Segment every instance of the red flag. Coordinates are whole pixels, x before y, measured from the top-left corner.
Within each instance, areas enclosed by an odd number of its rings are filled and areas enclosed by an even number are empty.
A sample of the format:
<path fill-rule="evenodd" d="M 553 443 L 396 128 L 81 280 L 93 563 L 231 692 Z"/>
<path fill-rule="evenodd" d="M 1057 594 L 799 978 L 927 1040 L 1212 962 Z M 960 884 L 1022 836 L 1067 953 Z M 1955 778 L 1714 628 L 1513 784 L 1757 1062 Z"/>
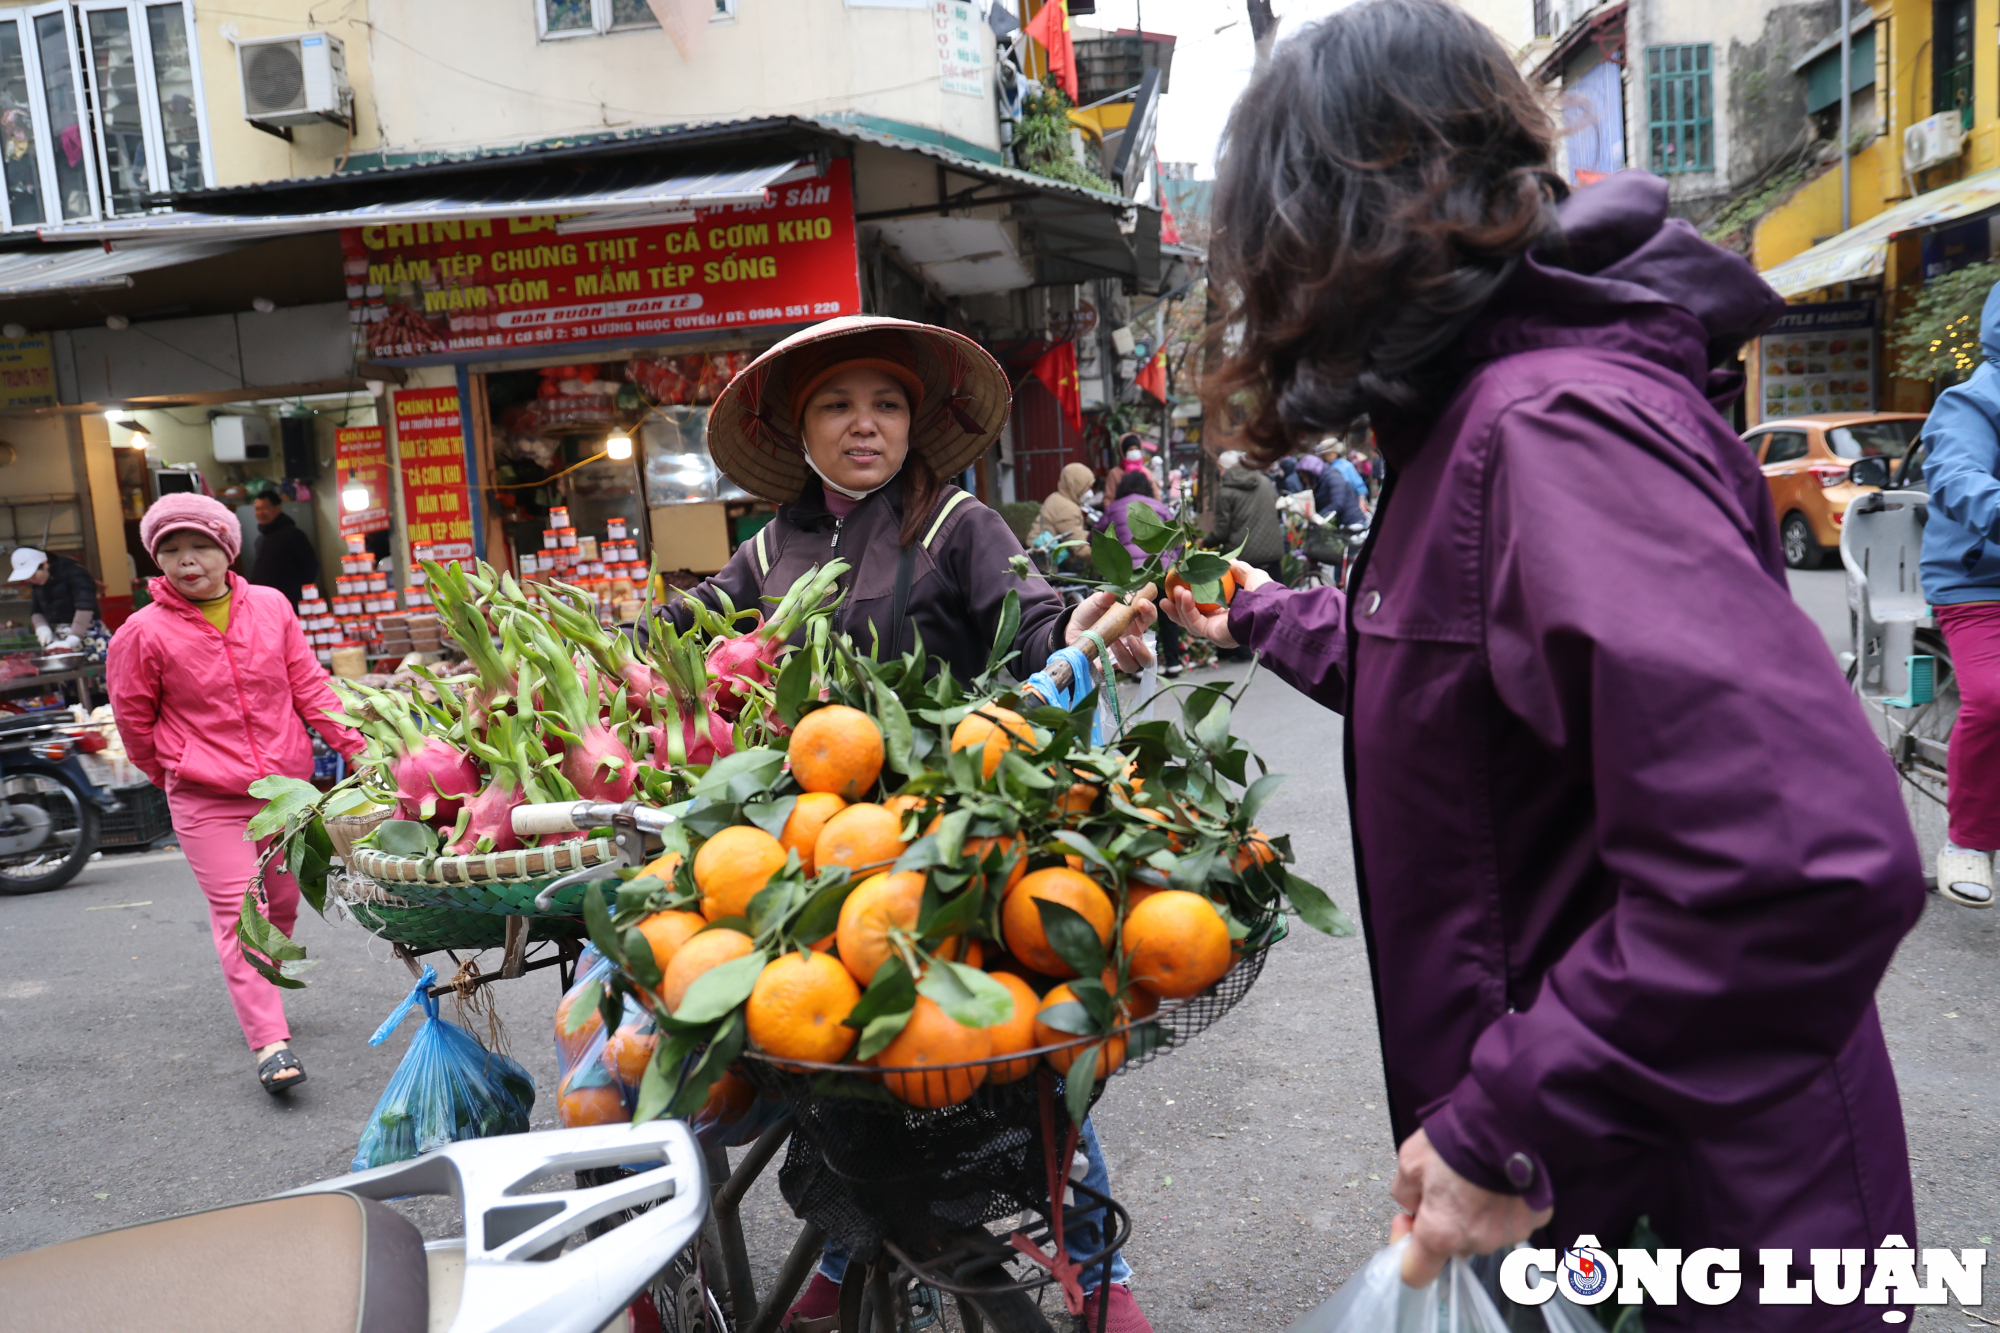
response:
<path fill-rule="evenodd" d="M 1057 398 L 1064 416 L 1074 430 L 1081 432 L 1083 428 L 1082 408 L 1074 342 L 1064 342 L 1052 348 L 1035 362 L 1031 373 L 1041 380 Z"/>
<path fill-rule="evenodd" d="M 1047 0 L 1025 26 L 1025 31 L 1032 40 L 1041 44 L 1046 50 L 1049 71 L 1055 74 L 1058 85 L 1074 101 L 1080 94 L 1066 0 Z"/>
<path fill-rule="evenodd" d="M 1167 400 L 1167 393 L 1165 359 L 1165 350 L 1163 346 L 1136 375 L 1134 385 L 1164 404 Z"/>

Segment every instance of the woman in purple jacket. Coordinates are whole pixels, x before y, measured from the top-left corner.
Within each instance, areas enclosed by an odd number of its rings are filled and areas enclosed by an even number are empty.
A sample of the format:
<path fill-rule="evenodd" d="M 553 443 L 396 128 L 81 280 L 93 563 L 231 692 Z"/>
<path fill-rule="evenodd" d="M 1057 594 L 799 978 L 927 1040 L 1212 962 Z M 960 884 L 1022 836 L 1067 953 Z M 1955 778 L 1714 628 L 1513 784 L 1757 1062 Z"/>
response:
<path fill-rule="evenodd" d="M 1289 590 L 1251 573 L 1227 612 L 1203 617 L 1183 591 L 1169 614 L 1222 645 L 1250 645 L 1282 678 L 1342 715 L 1353 841 L 1400 1166 L 1394 1193 L 1415 1229 L 1404 1277 L 1424 1281 L 1451 1255 L 1490 1252 L 1541 1231 L 1542 1246 L 1625 1246 L 1643 1217 L 1667 1248 L 1738 1248 L 1744 1289 L 1733 1301 L 1647 1309 L 1647 1329 L 1823 1330 L 1880 1327 L 1881 1306 L 1761 1305 L 1758 1250 L 1790 1248 L 1796 1283 L 1813 1248 L 1871 1250 L 1893 1234 L 1917 1242 L 1899 1101 L 1873 998 L 1879 978 L 1925 901 L 1919 862 L 1888 765 L 1813 625 L 1789 598 L 1765 481 L 1714 405 L 1738 390 L 1735 351 L 1783 309 L 1745 261 L 1668 216 L 1664 182 L 1630 171 L 1571 195 L 1549 169 L 1549 116 L 1491 33 L 1446 0 L 1369 0 L 1289 41 L 1232 113 L 1218 178 L 1214 263 L 1241 339 L 1217 389 L 1253 404 L 1248 445 L 1266 460 L 1370 414 L 1391 477 L 1350 589 Z"/>

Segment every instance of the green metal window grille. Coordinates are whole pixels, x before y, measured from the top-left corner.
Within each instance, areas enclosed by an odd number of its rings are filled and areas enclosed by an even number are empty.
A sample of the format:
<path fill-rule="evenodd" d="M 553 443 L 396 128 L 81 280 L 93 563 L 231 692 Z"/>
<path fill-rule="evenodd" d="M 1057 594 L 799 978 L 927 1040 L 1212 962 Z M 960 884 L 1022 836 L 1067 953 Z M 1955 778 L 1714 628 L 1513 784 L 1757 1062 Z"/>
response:
<path fill-rule="evenodd" d="M 1973 97 L 1974 57 L 1972 0 L 1938 0 L 1934 7 L 1935 60 L 1933 87 L 1933 113 L 1959 110 L 1963 129 L 1971 131 L 1974 116 Z"/>
<path fill-rule="evenodd" d="M 1650 158 L 1653 171 L 1663 174 L 1714 169 L 1711 48 L 1710 44 L 1648 47 L 1646 57 Z"/>

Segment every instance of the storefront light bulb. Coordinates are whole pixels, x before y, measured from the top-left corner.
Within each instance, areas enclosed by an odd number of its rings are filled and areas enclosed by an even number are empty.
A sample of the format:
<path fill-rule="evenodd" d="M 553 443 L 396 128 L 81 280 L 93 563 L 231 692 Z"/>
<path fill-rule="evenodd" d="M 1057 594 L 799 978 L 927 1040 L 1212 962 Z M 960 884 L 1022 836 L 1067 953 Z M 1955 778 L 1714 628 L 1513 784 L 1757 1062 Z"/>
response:
<path fill-rule="evenodd" d="M 611 435 L 605 442 L 605 452 L 610 459 L 620 461 L 631 459 L 633 452 L 633 443 L 629 435 L 622 431 Z"/>
<path fill-rule="evenodd" d="M 351 477 L 341 492 L 341 499 L 344 509 L 349 512 L 360 512 L 369 508 L 370 496 L 367 487 L 357 479 Z"/>

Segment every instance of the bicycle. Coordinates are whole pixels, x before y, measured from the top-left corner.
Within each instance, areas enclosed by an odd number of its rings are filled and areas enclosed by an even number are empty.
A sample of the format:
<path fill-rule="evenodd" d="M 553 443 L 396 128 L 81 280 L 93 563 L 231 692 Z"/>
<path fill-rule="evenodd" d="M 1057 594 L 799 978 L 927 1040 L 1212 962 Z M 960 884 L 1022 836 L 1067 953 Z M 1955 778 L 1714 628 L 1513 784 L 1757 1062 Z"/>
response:
<path fill-rule="evenodd" d="M 1925 599 L 1920 582 L 1922 535 L 1929 495 L 1907 487 L 1922 480 L 1920 445 L 1895 470 L 1889 458 L 1863 458 L 1850 467 L 1849 480 L 1882 488 L 1858 498 L 1848 508 L 1842 527 L 1840 553 L 1847 580 L 1852 650 L 1845 654 L 1847 675 L 1864 712 L 1897 769 L 1903 801 L 1925 865 L 1927 882 L 1935 888 L 1935 866 L 1947 834 L 1947 764 L 1950 733 L 1959 711 L 1959 694 L 1948 648 Z"/>
<path fill-rule="evenodd" d="M 789 1108 L 760 1132 L 733 1169 L 717 1133 L 701 1133 L 710 1186 L 710 1224 L 699 1242 L 667 1257 L 646 1292 L 662 1333 L 773 1333 L 831 1239 L 849 1253 L 836 1327 L 846 1333 L 912 1333 L 932 1329 L 969 1333 L 1055 1333 L 1051 1308 L 1079 1309 L 1081 1279 L 1094 1272 L 1108 1283 L 1114 1255 L 1131 1237 L 1131 1217 L 1116 1201 L 1073 1177 L 1081 1120 L 1067 1124 L 1057 1078 L 1047 1069 L 928 1112 L 892 1100 L 880 1084 L 887 1075 L 950 1081 L 966 1064 L 862 1072 L 853 1066 L 779 1060 L 748 1049 L 738 1063 L 768 1105 Z M 1257 923 L 1239 961 L 1209 990 L 1116 1030 L 1130 1045 L 1120 1070 L 1134 1068 L 1205 1029 L 1241 1000 L 1261 971 L 1267 946 L 1283 936 L 1281 915 Z M 623 862 L 642 865 L 648 846 L 677 816 L 636 804 L 564 803 L 518 807 L 514 830 L 525 837 L 611 827 Z M 741 1200 L 784 1147 L 780 1184 L 786 1202 L 804 1221 L 765 1299 L 759 1300 L 740 1217 Z M 541 891 L 549 901 L 571 882 L 603 879 L 616 867 L 601 864 L 555 881 Z M 1006 1058 L 1017 1060 L 1101 1040 L 1080 1037 Z M 600 1221 L 600 1234 L 644 1215 L 642 1205 Z M 579 1180 L 583 1188 L 615 1180 L 614 1172 Z M 1004 1237 L 989 1230 L 991 1222 L 1016 1219 Z M 1073 1235 L 1088 1252 L 1073 1256 L 1064 1243 Z M 1100 1333 L 1109 1307 L 1100 1304 L 1096 1327 Z M 822 1333 L 817 1320 L 799 1333 Z"/>

